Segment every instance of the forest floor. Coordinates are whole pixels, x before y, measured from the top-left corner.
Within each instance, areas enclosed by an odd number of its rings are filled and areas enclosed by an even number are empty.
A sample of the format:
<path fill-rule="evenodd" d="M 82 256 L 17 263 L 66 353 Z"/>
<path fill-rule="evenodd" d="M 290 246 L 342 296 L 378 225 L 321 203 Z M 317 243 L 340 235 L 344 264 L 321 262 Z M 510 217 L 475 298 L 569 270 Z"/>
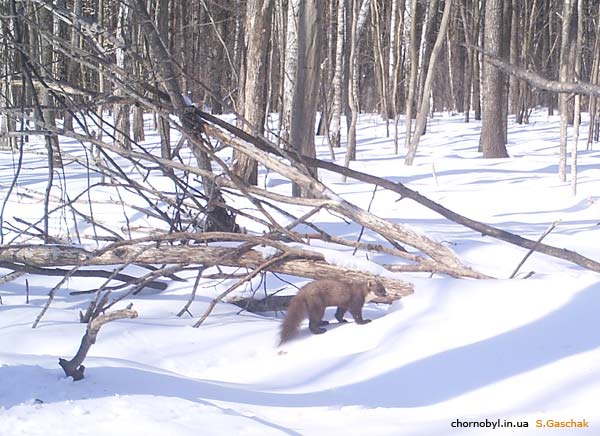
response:
<path fill-rule="evenodd" d="M 371 212 L 414 228 L 452 248 L 467 265 L 498 279 L 464 280 L 414 273 L 397 276 L 415 284 L 415 293 L 389 306 L 368 303 L 363 314 L 374 321 L 367 325 L 331 323 L 325 335 L 310 335 L 304 322 L 299 338 L 276 348 L 282 314 L 250 314 L 230 304 L 221 303 L 199 329 L 190 327 L 214 297 L 232 281 L 205 280 L 190 311 L 196 318 L 175 316 L 188 299 L 193 282 L 171 282 L 165 292 L 140 294 L 131 300 L 140 317 L 112 322 L 103 327 L 86 360 L 86 378 L 76 383 L 64 377 L 57 358 L 74 356 L 86 326 L 77 319 L 93 297 L 68 292 L 96 287 L 102 280 L 73 278 L 64 286 L 37 329 L 30 328 L 58 277 L 26 276 L 0 287 L 0 435 L 141 435 L 459 435 L 600 435 L 600 276 L 564 261 L 536 253 L 527 260 L 514 280 L 507 279 L 527 251 L 457 225 L 418 204 L 388 192 L 377 191 Z M 529 125 L 509 124 L 508 159 L 483 159 L 477 151 L 480 122 L 463 123 L 462 116 L 440 115 L 429 122 L 413 167 L 403 165 L 404 149 L 396 156 L 392 140 L 385 137 L 385 125 L 377 115 L 362 115 L 358 130 L 358 153 L 352 168 L 400 182 L 458 213 L 534 240 L 554 222 L 561 221 L 543 241 L 600 260 L 600 144 L 586 152 L 584 140 L 579 145 L 577 195 L 558 179 L 559 120 L 536 110 Z M 337 193 L 366 210 L 374 187 L 326 173 L 321 178 Z M 27 152 L 17 190 L 44 190 L 44 156 Z M 312 219 L 328 232 L 355 240 L 361 228 L 323 212 Z M 3 218 L 40 216 L 39 199 L 11 196 Z M 5 194 L 14 176 L 15 156 L 3 151 L 0 155 L 0 188 Z M 260 184 L 278 192 L 290 192 L 289 182 L 272 173 L 260 172 Z M 362 252 L 352 257 L 352 249 L 341 249 L 329 256 L 356 266 L 371 264 Z M 123 210 L 107 203 L 102 219 L 118 227 L 125 219 Z M 264 288 L 292 294 L 296 289 L 271 275 Z M 66 168 L 65 182 L 87 184 L 85 173 Z M 127 215 L 130 225 L 151 225 L 143 213 Z M 328 147 L 319 145 L 318 157 L 329 159 Z M 368 259 L 382 264 L 392 260 L 378 254 Z M 307 280 L 284 277 L 298 287 Z M 337 152 L 337 162 L 344 162 L 343 148 Z M 362 241 L 371 242 L 373 235 L 366 231 Z M 157 136 L 150 134 L 147 143 L 157 143 Z M 333 319 L 334 308 L 329 308 L 325 318 Z M 25 295 L 25 278 L 29 289 L 29 303 Z"/>

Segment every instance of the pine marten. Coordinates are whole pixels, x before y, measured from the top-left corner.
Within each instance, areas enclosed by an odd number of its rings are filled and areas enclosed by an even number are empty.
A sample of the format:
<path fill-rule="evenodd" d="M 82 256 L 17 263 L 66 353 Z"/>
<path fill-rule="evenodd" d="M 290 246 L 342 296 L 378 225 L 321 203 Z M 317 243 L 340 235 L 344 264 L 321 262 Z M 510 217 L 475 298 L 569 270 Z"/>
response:
<path fill-rule="evenodd" d="M 304 318 L 309 317 L 309 329 L 314 334 L 322 334 L 327 330 L 321 327 L 330 323 L 322 320 L 325 308 L 329 306 L 338 306 L 335 316 L 338 322 L 343 323 L 347 322 L 343 317 L 346 311 L 350 311 L 357 324 L 366 324 L 371 320 L 362 318 L 362 309 L 367 295 L 386 296 L 385 288 L 379 280 L 371 279 L 358 282 L 342 282 L 326 279 L 311 282 L 302 287 L 290 302 L 287 309 L 287 313 L 281 327 L 280 345 L 287 341 L 297 332 L 299 325 Z"/>

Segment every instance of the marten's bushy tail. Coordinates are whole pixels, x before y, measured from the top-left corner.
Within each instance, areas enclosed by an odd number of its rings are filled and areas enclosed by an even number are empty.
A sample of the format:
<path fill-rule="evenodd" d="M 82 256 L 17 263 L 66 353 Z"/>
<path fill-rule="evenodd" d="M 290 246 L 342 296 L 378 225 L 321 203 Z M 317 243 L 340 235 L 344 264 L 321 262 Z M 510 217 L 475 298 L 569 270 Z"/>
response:
<path fill-rule="evenodd" d="M 280 340 L 279 346 L 280 345 L 287 341 L 296 333 L 301 322 L 307 316 L 307 309 L 306 304 L 303 298 L 296 296 L 290 302 L 288 306 L 286 315 L 281 325 Z"/>

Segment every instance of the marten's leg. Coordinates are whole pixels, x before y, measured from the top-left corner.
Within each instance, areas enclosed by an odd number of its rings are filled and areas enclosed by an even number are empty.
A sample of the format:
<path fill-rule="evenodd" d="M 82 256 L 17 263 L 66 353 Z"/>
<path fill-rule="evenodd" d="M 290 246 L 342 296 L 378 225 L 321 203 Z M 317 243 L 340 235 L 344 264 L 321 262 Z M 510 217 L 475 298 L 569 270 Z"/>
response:
<path fill-rule="evenodd" d="M 335 316 L 336 320 L 340 323 L 347 323 L 348 321 L 343 318 L 346 311 L 346 309 L 342 307 L 338 307 L 336 311 Z"/>
<path fill-rule="evenodd" d="M 350 311 L 357 324 L 365 324 L 371 322 L 371 320 L 369 319 L 363 319 L 362 314 L 362 305 L 358 306 L 358 305 L 355 306 L 350 308 Z"/>
<path fill-rule="evenodd" d="M 326 329 L 321 327 L 322 320 L 324 313 L 325 308 L 318 305 L 312 304 L 314 305 L 309 305 L 308 309 L 309 313 L 309 327 L 310 331 L 314 334 L 321 334 L 326 332 Z"/>

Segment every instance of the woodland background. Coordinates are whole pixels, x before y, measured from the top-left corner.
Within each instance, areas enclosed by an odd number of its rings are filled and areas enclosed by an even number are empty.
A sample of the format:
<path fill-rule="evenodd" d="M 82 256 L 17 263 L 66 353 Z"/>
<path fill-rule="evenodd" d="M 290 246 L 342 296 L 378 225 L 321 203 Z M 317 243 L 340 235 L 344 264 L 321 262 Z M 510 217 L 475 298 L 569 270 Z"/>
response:
<path fill-rule="evenodd" d="M 533 108 L 544 105 L 550 114 L 559 109 L 561 138 L 557 155 L 559 180 L 567 180 L 567 125 L 573 124 L 570 182 L 576 192 L 580 113 L 590 111 L 587 149 L 597 140 L 600 54 L 599 2 L 578 0 L 465 0 L 425 1 L 341 0 L 157 1 L 8 0 L 1 3 L 0 143 L 14 174 L 3 186 L 4 199 L 0 213 L 0 266 L 11 271 L 2 279 L 5 283 L 25 274 L 62 275 L 34 326 L 40 321 L 59 288 L 71 277 L 85 275 L 105 278 L 82 321 L 90 321 L 143 287 L 166 288 L 159 278 L 179 279 L 177 272 L 193 270 L 198 274 L 184 314 L 209 266 L 245 268 L 247 273 L 209 272 L 212 278 L 234 279 L 233 284 L 217 297 L 195 326 L 200 325 L 221 298 L 268 271 L 311 278 L 362 279 L 378 275 L 396 297 L 411 294 L 414 285 L 373 270 L 337 265 L 309 246 L 313 244 L 387 254 L 395 261 L 381 266 L 388 272 L 440 273 L 454 277 L 489 278 L 464 264 L 450 248 L 397 221 L 385 220 L 339 195 L 319 180 L 317 168 L 374 185 L 392 192 L 415 201 L 456 223 L 524 248 L 571 261 L 585 268 L 600 272 L 600 263 L 579 254 L 531 240 L 462 216 L 402 185 L 350 167 L 355 158 L 358 113 L 378 113 L 386 123 L 386 133 L 408 166 L 418 157 L 418 145 L 430 115 L 441 112 L 464 113 L 464 122 L 481 119 L 480 148 L 482 158 L 507 158 L 507 120 L 526 126 Z M 309 220 L 325 210 L 362 227 L 356 239 L 329 233 Z M 46 180 L 35 189 L 23 187 L 22 161 L 29 151 L 45 157 Z M 37 199 L 42 206 L 37 217 L 20 217 L 13 205 L 23 198 Z M 275 192 L 259 179 L 271 171 L 290 181 L 290 192 Z M 102 204 L 115 204 L 125 217 L 119 225 L 100 219 Z M 330 160 L 315 159 L 315 137 L 329 146 Z M 122 273 L 130 265 L 142 265 L 147 271 L 137 278 Z M 149 218 L 149 226 L 133 226 L 129 218 L 140 213 Z M 148 120 L 160 137 L 159 143 L 146 142 Z M 84 187 L 68 177 L 77 167 L 88 181 Z M 110 292 L 124 288 L 128 291 L 111 300 Z M 377 242 L 361 242 L 364 230 Z M 301 206 L 303 213 L 290 212 L 288 205 Z M 89 270 L 93 266 L 113 266 L 111 270 Z"/>
<path fill-rule="evenodd" d="M 65 130 L 73 129 L 73 119 L 92 113 L 97 122 L 106 121 L 102 111 L 111 111 L 116 129 L 114 143 L 126 148 L 143 139 L 143 113 L 159 113 L 156 91 L 161 87 L 161 64 L 171 63 L 173 85 L 194 104 L 214 114 L 235 111 L 239 116 L 238 123 L 252 133 L 263 134 L 268 114 L 280 113 L 276 139 L 308 155 L 314 154 L 313 123 L 317 121 L 317 133 L 328 137 L 333 148 L 339 146 L 342 115 L 346 115 L 350 161 L 354 158 L 357 112 L 378 113 L 389 122 L 389 134 L 411 149 L 405 161 L 411 163 L 428 114 L 441 110 L 465 114 L 465 120 L 483 118 L 481 146 L 484 157 L 506 157 L 506 121 L 513 114 L 517 123 L 527 123 L 532 108 L 542 104 L 551 114 L 560 106 L 568 124 L 573 124 L 575 96 L 541 90 L 552 84 L 533 85 L 503 72 L 483 59 L 481 49 L 505 62 L 554 81 L 598 83 L 599 58 L 598 1 L 560 0 L 330 0 L 169 1 L 8 0 L 0 5 L 2 47 L 0 57 L 2 65 L 0 133 L 2 146 L 15 148 L 38 130 L 56 127 L 57 118 Z M 240 156 L 232 170 L 248 182 L 257 183 L 253 161 Z M 155 124 L 163 139 L 163 157 L 171 157 L 169 122 L 157 115 Z M 592 114 L 595 131 L 596 99 L 583 98 L 583 107 Z M 565 176 L 566 144 L 561 147 L 561 179 Z M 399 126 L 399 114 L 406 114 L 406 121 Z M 101 125 L 93 133 L 102 135 Z M 595 136 L 591 128 L 587 142 Z"/>

